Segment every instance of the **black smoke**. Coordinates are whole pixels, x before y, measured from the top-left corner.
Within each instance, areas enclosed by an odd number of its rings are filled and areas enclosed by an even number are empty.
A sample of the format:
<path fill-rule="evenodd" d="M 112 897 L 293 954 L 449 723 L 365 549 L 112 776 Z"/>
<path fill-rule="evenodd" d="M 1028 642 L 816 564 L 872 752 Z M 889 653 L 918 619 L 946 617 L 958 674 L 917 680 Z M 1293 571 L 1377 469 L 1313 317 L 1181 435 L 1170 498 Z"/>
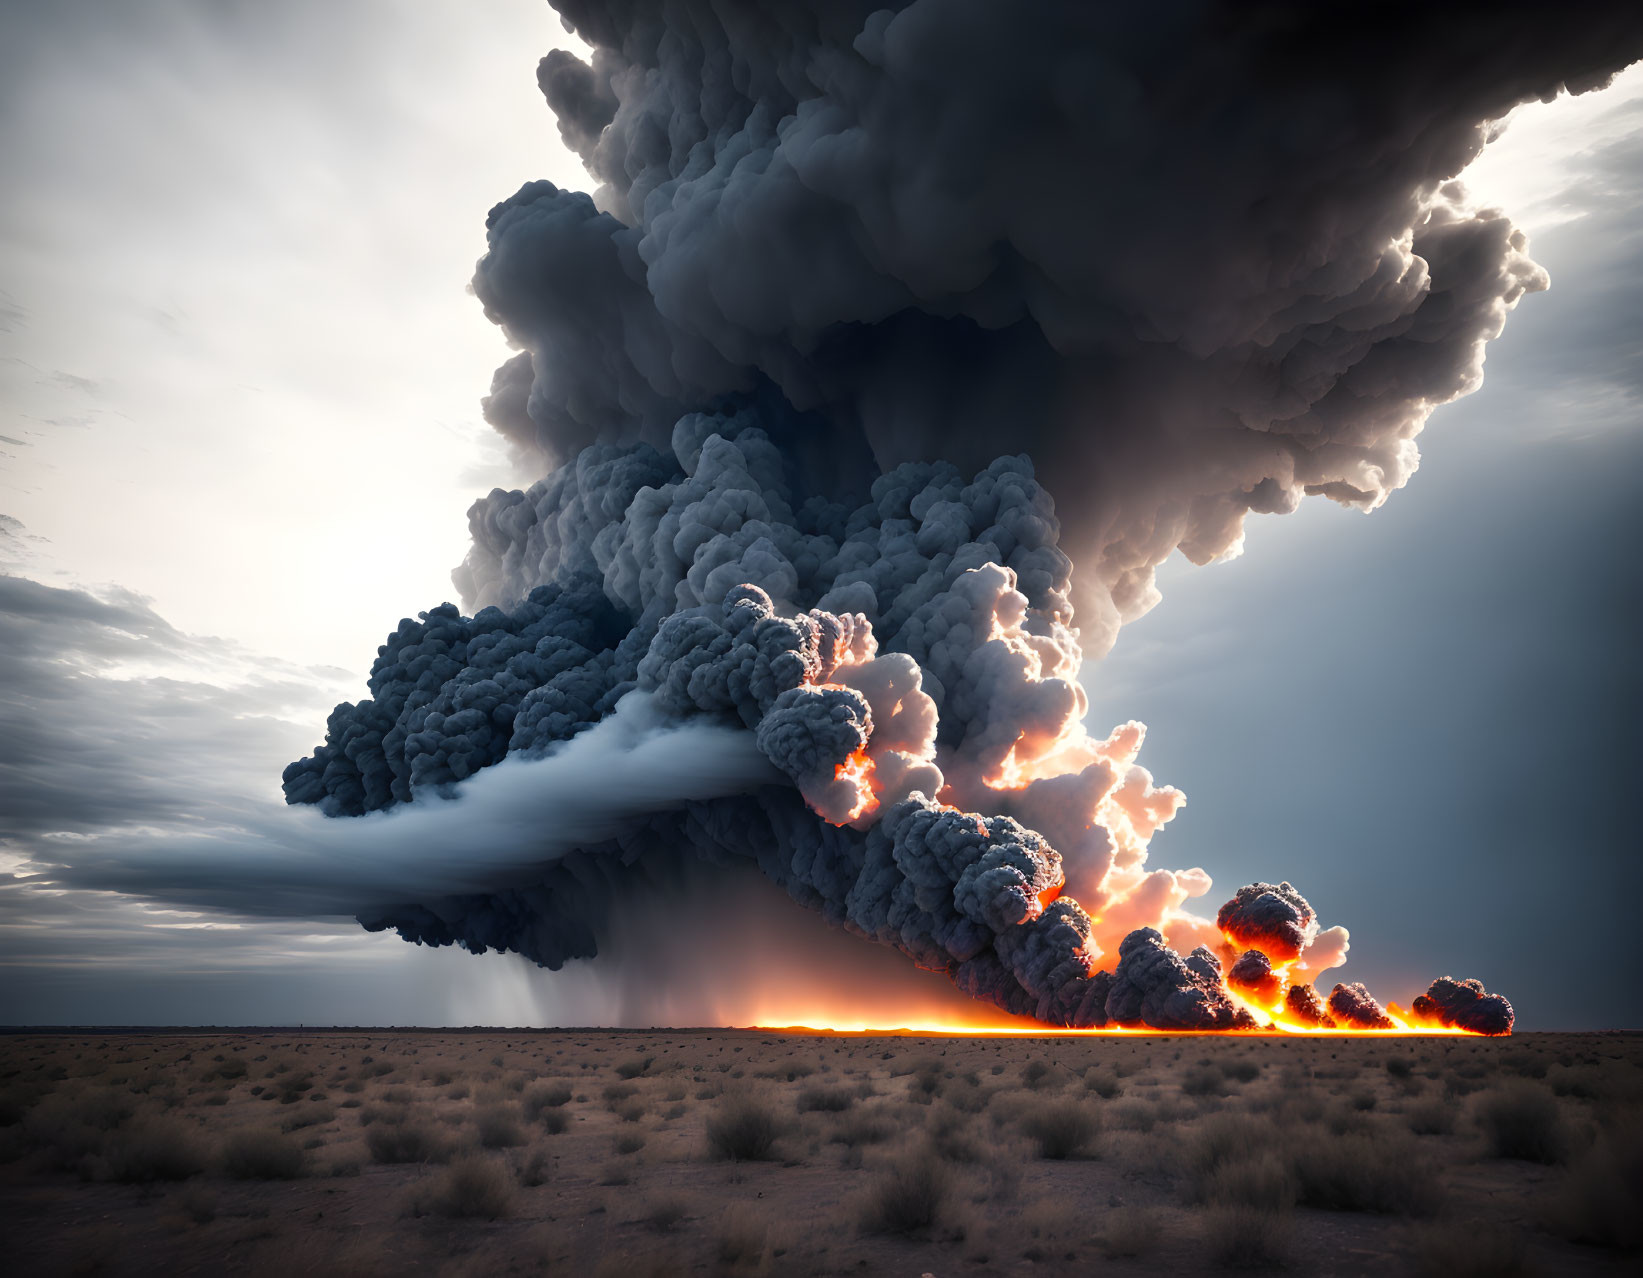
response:
<path fill-rule="evenodd" d="M 1481 982 L 1472 979 L 1456 981 L 1448 976 L 1434 981 L 1426 993 L 1414 1000 L 1411 1009 L 1424 1023 L 1435 1023 L 1489 1035 L 1503 1035 L 1511 1032 L 1515 1017 L 1511 1003 L 1502 996 L 1488 993 Z"/>
<path fill-rule="evenodd" d="M 1135 764 L 1138 724 L 1098 741 L 1083 732 L 1082 639 L 1098 652 L 1156 599 L 1152 569 L 1177 548 L 1198 563 L 1236 551 L 1247 512 L 1286 512 L 1310 494 L 1370 510 L 1410 477 L 1428 412 L 1478 384 L 1484 347 L 1520 296 L 1547 283 L 1503 213 L 1470 207 L 1453 179 L 1517 102 L 1598 85 L 1643 49 L 1643 16 L 1605 7 L 1386 6 L 1350 28 L 1331 9 L 1165 2 L 1144 7 L 934 0 L 898 5 L 562 2 L 557 7 L 594 56 L 548 55 L 539 83 L 597 187 L 591 196 L 535 181 L 492 209 L 474 291 L 520 353 L 499 369 L 484 411 L 515 448 L 549 472 L 525 491 L 494 491 L 469 511 L 474 546 L 454 578 L 470 616 L 447 603 L 399 626 L 372 669 L 369 699 L 337 707 L 317 752 L 286 769 L 286 798 L 344 818 L 452 796 L 476 773 L 512 756 L 547 766 L 615 712 L 744 728 L 759 748 L 742 791 L 637 813 L 626 827 L 545 860 L 538 881 L 372 907 L 361 921 L 424 942 L 513 949 L 549 965 L 590 953 L 625 872 L 679 854 L 752 860 L 795 899 L 1007 1009 L 1063 1024 L 1227 1028 L 1246 1024 L 1209 949 L 1183 958 L 1144 925 L 1102 945 L 1101 919 L 1163 922 L 1208 876 L 1144 870 L 1147 841 L 1182 802 Z M 1319 934 L 1310 908 L 1289 885 L 1255 884 L 1227 905 L 1221 929 L 1276 963 L 1295 961 Z M 1334 1018 L 1358 1025 L 1385 1015 L 1361 987 L 1335 987 Z M 604 784 L 616 802 L 630 779 L 616 766 Z"/>
<path fill-rule="evenodd" d="M 1362 1029 L 1392 1029 L 1397 1026 L 1383 1007 L 1361 983 L 1335 985 L 1328 999 L 1328 1009 L 1331 1017 L 1339 1025 Z"/>

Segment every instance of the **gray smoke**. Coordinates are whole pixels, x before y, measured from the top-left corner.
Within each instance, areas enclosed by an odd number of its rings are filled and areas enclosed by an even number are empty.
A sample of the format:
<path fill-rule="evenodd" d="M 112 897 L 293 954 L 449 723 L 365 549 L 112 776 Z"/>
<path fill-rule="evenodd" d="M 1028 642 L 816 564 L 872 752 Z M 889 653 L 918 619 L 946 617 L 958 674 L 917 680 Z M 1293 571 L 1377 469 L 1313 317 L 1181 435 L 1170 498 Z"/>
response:
<path fill-rule="evenodd" d="M 638 697 L 661 735 L 700 722 L 722 734 L 693 744 L 728 779 L 726 792 L 644 809 L 565 848 L 552 807 L 514 850 L 509 882 L 370 905 L 361 921 L 421 942 L 512 949 L 550 966 L 591 953 L 625 874 L 681 856 L 755 863 L 798 902 L 1006 1009 L 1063 1025 L 1251 1026 L 1208 947 L 1181 958 L 1164 938 L 1233 940 L 1273 964 L 1330 967 L 1346 949 L 1288 884 L 1243 888 L 1213 928 L 1179 909 L 1209 876 L 1145 868 L 1148 841 L 1183 801 L 1136 764 L 1141 725 L 1088 735 L 1080 664 L 1155 600 L 1153 568 L 1177 548 L 1198 563 L 1237 551 L 1246 513 L 1290 511 L 1309 493 L 1371 510 L 1415 470 L 1414 438 L 1433 407 L 1477 385 L 1484 348 L 1519 297 L 1547 282 L 1504 214 L 1471 208 L 1453 179 L 1518 101 L 1599 85 L 1643 46 L 1643 16 L 1563 4 L 1501 18 L 1469 7 L 1389 9 L 1347 36 L 1325 10 L 1161 2 L 1142 11 L 1077 4 L 923 0 L 892 6 L 795 0 L 744 8 L 690 0 L 561 1 L 565 23 L 595 50 L 590 63 L 555 51 L 540 66 L 540 86 L 597 185 L 592 196 L 533 181 L 491 211 L 474 291 L 519 352 L 497 371 L 484 412 L 515 450 L 548 472 L 525 491 L 492 491 L 469 511 L 473 546 L 454 579 L 470 617 L 448 603 L 403 623 L 379 652 L 365 700 L 336 707 L 323 746 L 285 771 L 286 798 L 341 819 L 463 799 L 477 773 L 515 758 L 544 770 Z M 637 757 L 588 782 L 615 811 L 641 779 Z M 1336 986 L 1337 1020 L 1383 1013 L 1361 988 Z M 1086 569 L 1076 583 L 1062 519 Z"/>
<path fill-rule="evenodd" d="M 530 360 L 524 404 L 542 458 L 560 464 L 593 442 L 665 446 L 684 413 L 727 403 L 773 406 L 772 437 L 832 492 L 908 460 L 948 459 L 972 473 L 1001 452 L 1026 450 L 1051 477 L 1082 563 L 1081 606 L 1094 650 L 1154 600 L 1152 569 L 1177 547 L 1199 563 L 1235 549 L 1246 513 L 1288 511 L 1310 493 L 1369 510 L 1406 482 L 1419 462 L 1413 439 L 1433 407 L 1477 385 L 1484 347 L 1520 296 L 1547 283 L 1504 214 L 1471 208 L 1451 181 L 1485 144 L 1491 123 L 1521 101 L 1598 86 L 1643 49 L 1643 18 L 1616 4 L 1384 6 L 1367 22 L 1330 8 L 1174 2 L 1124 8 L 1068 2 L 784 0 L 732 12 L 703 0 L 610 4 L 566 0 L 556 7 L 595 52 L 589 65 L 556 51 L 541 66 L 541 87 L 597 185 L 592 196 L 533 182 L 493 209 L 475 287 L 488 312 Z M 528 368 L 517 356 L 504 382 L 522 388 Z"/>

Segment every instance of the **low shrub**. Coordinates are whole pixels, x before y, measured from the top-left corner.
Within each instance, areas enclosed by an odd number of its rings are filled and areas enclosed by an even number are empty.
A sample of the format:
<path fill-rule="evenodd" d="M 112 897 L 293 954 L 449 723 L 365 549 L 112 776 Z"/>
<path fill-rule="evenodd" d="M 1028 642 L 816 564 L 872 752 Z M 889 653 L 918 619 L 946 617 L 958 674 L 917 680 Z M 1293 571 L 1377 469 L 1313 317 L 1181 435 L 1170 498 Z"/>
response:
<path fill-rule="evenodd" d="M 538 1085 L 528 1090 L 522 1098 L 522 1107 L 525 1117 L 533 1121 L 540 1120 L 547 1111 L 560 1109 L 572 1100 L 572 1092 L 569 1087 L 558 1083 Z"/>
<path fill-rule="evenodd" d="M 1084 1074 L 1084 1085 L 1087 1090 L 1103 1099 L 1113 1099 L 1123 1094 L 1123 1085 L 1115 1073 L 1099 1070 L 1092 1068 Z"/>
<path fill-rule="evenodd" d="M 159 1118 L 139 1118 L 112 1133 L 105 1145 L 102 1157 L 95 1161 L 92 1170 L 95 1178 L 131 1183 L 184 1180 L 206 1169 L 206 1154 L 195 1131 L 178 1121 Z"/>
<path fill-rule="evenodd" d="M 672 1232 L 688 1215 L 688 1202 L 677 1195 L 666 1195 L 642 1206 L 640 1219 L 652 1229 L 658 1232 Z"/>
<path fill-rule="evenodd" d="M 1183 1095 L 1204 1097 L 1224 1095 L 1226 1090 L 1226 1076 L 1219 1070 L 1207 1065 L 1186 1070 L 1181 1077 L 1180 1089 Z"/>
<path fill-rule="evenodd" d="M 1441 1190 L 1429 1164 L 1416 1153 L 1410 1141 L 1349 1134 L 1329 1139 L 1301 1138 L 1294 1147 L 1291 1164 L 1302 1205 L 1325 1209 L 1411 1215 L 1428 1215 L 1441 1205 Z"/>
<path fill-rule="evenodd" d="M 772 1108 L 753 1097 L 743 1096 L 723 1101 L 706 1121 L 706 1134 L 711 1152 L 717 1157 L 734 1161 L 759 1161 L 769 1159 L 781 1129 L 778 1116 Z"/>
<path fill-rule="evenodd" d="M 927 1149 L 904 1157 L 877 1175 L 861 1209 L 860 1224 L 863 1231 L 872 1234 L 911 1234 L 929 1230 L 939 1220 L 950 1193 L 950 1176 L 945 1166 L 933 1151 Z"/>
<path fill-rule="evenodd" d="M 1206 1119 L 1187 1135 L 1182 1154 L 1182 1166 L 1189 1179 L 1190 1197 L 1197 1201 L 1205 1201 L 1210 1183 L 1221 1166 L 1250 1159 L 1274 1148 L 1276 1132 L 1271 1124 L 1244 1114 L 1217 1114 Z"/>
<path fill-rule="evenodd" d="M 838 1113 L 848 1109 L 855 1103 L 855 1096 L 844 1088 L 823 1086 L 807 1088 L 800 1092 L 796 1104 L 799 1112 L 815 1112 Z"/>
<path fill-rule="evenodd" d="M 1452 1103 L 1435 1097 L 1410 1105 L 1406 1110 L 1405 1117 L 1410 1130 L 1414 1135 L 1448 1135 L 1454 1132 L 1456 1120 L 1455 1109 Z"/>
<path fill-rule="evenodd" d="M 546 1110 L 540 1115 L 539 1124 L 547 1134 L 554 1135 L 562 1134 L 569 1126 L 569 1115 L 562 1109 Z"/>
<path fill-rule="evenodd" d="M 1563 1161 L 1569 1153 L 1570 1137 L 1557 1100 L 1541 1087 L 1525 1082 L 1506 1085 L 1482 1094 L 1474 1103 L 1473 1114 L 1491 1156 L 1549 1164 Z"/>
<path fill-rule="evenodd" d="M 1274 1151 L 1263 1151 L 1246 1157 L 1220 1162 L 1202 1185 L 1203 1198 L 1213 1206 L 1254 1208 L 1264 1211 L 1281 1211 L 1295 1205 L 1298 1193 L 1296 1178 L 1287 1162 Z"/>
<path fill-rule="evenodd" d="M 310 1104 L 281 1117 L 280 1127 L 282 1131 L 289 1132 L 331 1122 L 335 1117 L 335 1111 L 331 1106 L 324 1104 Z"/>
<path fill-rule="evenodd" d="M 393 1164 L 448 1161 L 453 1151 L 450 1141 L 431 1124 L 422 1120 L 409 1120 L 398 1123 L 373 1125 L 366 1134 L 367 1147 L 374 1162 Z"/>
<path fill-rule="evenodd" d="M 768 1258 L 771 1228 L 768 1216 L 749 1204 L 736 1202 L 726 1210 L 716 1231 L 714 1249 L 717 1260 L 728 1270 L 751 1269 L 762 1265 Z"/>
<path fill-rule="evenodd" d="M 251 1180 L 285 1180 L 298 1178 L 303 1174 L 304 1154 L 298 1144 L 287 1136 L 270 1129 L 249 1129 L 233 1133 L 225 1142 L 219 1157 L 219 1166 L 224 1175 L 234 1179 Z"/>
<path fill-rule="evenodd" d="M 509 1213 L 514 1193 L 514 1182 L 506 1166 L 500 1161 L 477 1155 L 469 1155 L 455 1161 L 430 1184 L 418 1190 L 416 1206 L 422 1211 L 457 1218 L 499 1219 Z"/>
<path fill-rule="evenodd" d="M 1210 1258 L 1217 1264 L 1232 1268 L 1263 1269 L 1282 1266 L 1288 1257 L 1293 1231 L 1293 1218 L 1289 1212 L 1246 1206 L 1212 1208 L 1206 1218 L 1205 1231 Z"/>
<path fill-rule="evenodd" d="M 1040 1156 L 1047 1159 L 1062 1160 L 1083 1155 L 1090 1151 L 1100 1131 L 1100 1122 L 1095 1112 L 1086 1103 L 1071 1101 L 1045 1106 L 1035 1106 L 1022 1117 L 1021 1126 L 1023 1133 L 1036 1144 Z"/>
<path fill-rule="evenodd" d="M 525 1143 L 525 1136 L 512 1110 L 498 1104 L 475 1111 L 474 1121 L 480 1145 L 486 1149 L 499 1149 L 516 1147 Z"/>

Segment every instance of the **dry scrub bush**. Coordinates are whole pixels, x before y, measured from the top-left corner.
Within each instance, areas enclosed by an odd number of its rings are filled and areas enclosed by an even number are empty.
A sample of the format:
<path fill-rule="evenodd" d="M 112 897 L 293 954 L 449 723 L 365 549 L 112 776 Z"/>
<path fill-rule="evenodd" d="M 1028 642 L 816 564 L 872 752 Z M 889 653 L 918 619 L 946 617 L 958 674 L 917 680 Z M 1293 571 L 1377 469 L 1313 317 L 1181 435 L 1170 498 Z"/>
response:
<path fill-rule="evenodd" d="M 726 1209 L 715 1232 L 714 1253 L 719 1263 L 731 1272 L 748 1272 L 767 1268 L 772 1260 L 772 1226 L 767 1214 L 748 1203 L 735 1203 Z"/>
<path fill-rule="evenodd" d="M 706 1123 L 706 1134 L 710 1150 L 715 1157 L 735 1161 L 757 1161 L 769 1159 L 781 1129 L 779 1118 L 775 1111 L 756 1097 L 742 1096 L 722 1101 Z"/>
<path fill-rule="evenodd" d="M 549 1135 L 556 1135 L 561 1134 L 567 1130 L 569 1123 L 569 1115 L 562 1109 L 555 1109 L 542 1112 L 538 1122 L 542 1129 Z"/>
<path fill-rule="evenodd" d="M 1392 1214 L 1423 1215 L 1436 1211 L 1441 1202 L 1441 1188 L 1431 1166 L 1417 1153 L 1411 1139 L 1394 1134 L 1378 1136 L 1352 1134 L 1331 1138 L 1303 1133 L 1292 1148 L 1291 1167 L 1297 1180 L 1301 1205 L 1326 1209 Z"/>
<path fill-rule="evenodd" d="M 413 1197 L 413 1210 L 418 1214 L 434 1213 L 455 1218 L 499 1219 L 509 1213 L 514 1192 L 514 1184 L 508 1169 L 502 1162 L 479 1155 L 467 1155 L 457 1160 L 428 1183 L 418 1188 Z"/>
<path fill-rule="evenodd" d="M 1181 1164 L 1188 1177 L 1189 1199 L 1200 1202 L 1206 1200 L 1210 1182 L 1223 1165 L 1247 1160 L 1275 1147 L 1276 1131 L 1272 1125 L 1242 1114 L 1218 1114 L 1210 1117 L 1186 1135 Z"/>
<path fill-rule="evenodd" d="M 299 1178 L 303 1173 L 304 1153 L 294 1140 L 270 1129 L 246 1129 L 231 1134 L 225 1142 L 219 1157 L 219 1167 L 224 1175 L 234 1179 L 249 1180 L 285 1180 Z"/>
<path fill-rule="evenodd" d="M 91 1159 L 83 1171 L 90 1171 L 91 1178 L 133 1183 L 183 1180 L 203 1171 L 208 1161 L 196 1131 L 177 1120 L 154 1117 L 140 1117 L 110 1134 L 100 1157 Z"/>
<path fill-rule="evenodd" d="M 572 1100 L 572 1089 L 561 1083 L 545 1083 L 533 1087 L 526 1092 L 522 1099 L 523 1111 L 527 1119 L 534 1121 L 540 1119 L 545 1112 L 563 1107 Z"/>
<path fill-rule="evenodd" d="M 1123 1094 L 1123 1086 L 1116 1072 L 1106 1071 L 1092 1067 L 1085 1071 L 1083 1078 L 1084 1086 L 1089 1092 L 1106 1100 L 1111 1100 Z"/>
<path fill-rule="evenodd" d="M 1405 1112 L 1405 1118 L 1411 1132 L 1416 1135 L 1450 1135 L 1454 1131 L 1456 1119 L 1454 1106 L 1439 1098 L 1432 1098 L 1410 1105 Z"/>
<path fill-rule="evenodd" d="M 1227 1077 L 1219 1070 L 1209 1065 L 1202 1065 L 1185 1071 L 1181 1077 L 1180 1090 L 1183 1095 L 1199 1097 L 1218 1097 L 1226 1094 Z"/>
<path fill-rule="evenodd" d="M 1286 1210 L 1294 1205 L 1299 1194 L 1296 1179 L 1287 1162 L 1277 1153 L 1269 1150 L 1222 1162 L 1208 1175 L 1203 1186 L 1203 1196 L 1210 1205 L 1224 1207 L 1243 1207 L 1267 1211 Z"/>
<path fill-rule="evenodd" d="M 59 1167 L 70 1167 L 80 1158 L 101 1148 L 107 1135 L 129 1119 L 135 1111 L 130 1097 L 108 1088 L 90 1087 L 57 1092 L 43 1099 L 23 1117 L 22 1128 L 30 1143 L 52 1155 Z"/>
<path fill-rule="evenodd" d="M 946 1167 L 934 1150 L 926 1148 L 901 1157 L 877 1175 L 859 1211 L 859 1225 L 865 1233 L 906 1235 L 927 1231 L 940 1220 L 950 1192 L 951 1178 Z"/>
<path fill-rule="evenodd" d="M 1147 1133 L 1153 1130 L 1159 1118 L 1156 1106 L 1140 1101 L 1131 1101 L 1115 1107 L 1111 1111 L 1115 1125 L 1120 1128 Z"/>
<path fill-rule="evenodd" d="M 373 1124 L 366 1134 L 367 1147 L 373 1161 L 388 1164 L 431 1162 L 446 1162 L 452 1157 L 452 1143 L 430 1123 L 420 1119 L 407 1121 Z"/>
<path fill-rule="evenodd" d="M 975 1134 L 973 1120 L 966 1114 L 943 1105 L 932 1109 L 925 1125 L 926 1136 L 935 1152 L 945 1161 L 968 1164 L 982 1163 L 993 1151 L 993 1146 L 978 1139 Z"/>
<path fill-rule="evenodd" d="M 853 1149 L 886 1141 L 900 1130 L 901 1124 L 882 1106 L 872 1106 L 847 1112 L 835 1121 L 830 1141 Z"/>
<path fill-rule="evenodd" d="M 1569 1153 L 1570 1136 L 1557 1100 L 1543 1089 L 1530 1083 L 1510 1083 L 1480 1095 L 1473 1104 L 1473 1117 L 1484 1137 L 1491 1156 L 1549 1164 L 1563 1161 Z"/>
<path fill-rule="evenodd" d="M 1572 1242 L 1631 1251 L 1643 1250 L 1643 1135 L 1633 1114 L 1620 1133 L 1606 1136 L 1574 1162 L 1544 1207 L 1545 1227 L 1553 1233 Z"/>
<path fill-rule="evenodd" d="M 408 1120 L 411 1112 L 409 1106 L 400 1104 L 389 1105 L 379 1104 L 363 1105 L 358 1114 L 358 1120 L 361 1126 L 368 1126 L 378 1123 L 393 1125 L 402 1124 Z"/>
<path fill-rule="evenodd" d="M 516 1147 L 525 1143 L 526 1138 L 512 1111 L 504 1106 L 497 1105 L 484 1108 L 475 1112 L 474 1121 L 480 1145 L 486 1149 L 499 1149 Z"/>
<path fill-rule="evenodd" d="M 1100 1132 L 1100 1118 L 1085 1102 L 1073 1100 L 1032 1107 L 1022 1115 L 1020 1126 L 1023 1133 L 1036 1144 L 1040 1156 L 1047 1159 L 1062 1160 L 1080 1156 L 1090 1152 Z"/>
<path fill-rule="evenodd" d="M 615 1065 L 615 1071 L 619 1078 L 626 1080 L 633 1079 L 645 1074 L 653 1063 L 655 1057 L 643 1057 L 628 1060 Z"/>
<path fill-rule="evenodd" d="M 642 1205 L 640 1218 L 648 1227 L 657 1232 L 666 1233 L 672 1232 L 689 1215 L 689 1202 L 680 1196 L 670 1194 L 661 1196 Z"/>
<path fill-rule="evenodd" d="M 646 1136 L 640 1132 L 620 1133 L 615 1139 L 614 1146 L 616 1153 L 623 1156 L 634 1154 L 644 1147 L 646 1143 Z"/>
<path fill-rule="evenodd" d="M 1293 1219 L 1289 1212 L 1249 1206 L 1212 1207 L 1205 1216 L 1204 1227 L 1208 1253 L 1214 1263 L 1232 1268 L 1263 1269 L 1282 1266 L 1287 1258 L 1293 1233 Z"/>
<path fill-rule="evenodd" d="M 552 1157 L 546 1149 L 539 1148 L 532 1150 L 521 1159 L 518 1170 L 518 1178 L 521 1184 L 529 1188 L 537 1187 L 545 1183 L 552 1177 Z"/>
<path fill-rule="evenodd" d="M 856 1098 L 854 1094 L 842 1087 L 830 1086 L 808 1087 L 799 1093 L 796 1103 L 797 1110 L 802 1113 L 813 1112 L 839 1113 L 849 1109 L 854 1103 Z"/>
<path fill-rule="evenodd" d="M 331 1106 L 324 1104 L 310 1104 L 281 1118 L 280 1127 L 282 1131 L 289 1132 L 312 1126 L 320 1125 L 331 1122 L 335 1117 L 335 1111 Z"/>

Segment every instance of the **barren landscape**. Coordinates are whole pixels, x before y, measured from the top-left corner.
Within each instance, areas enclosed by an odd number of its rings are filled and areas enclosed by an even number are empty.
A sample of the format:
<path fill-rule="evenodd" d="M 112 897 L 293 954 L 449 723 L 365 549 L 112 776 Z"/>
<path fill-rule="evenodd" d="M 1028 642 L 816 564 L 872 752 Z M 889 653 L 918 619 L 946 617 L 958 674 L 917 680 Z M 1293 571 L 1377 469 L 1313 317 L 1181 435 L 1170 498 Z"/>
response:
<path fill-rule="evenodd" d="M 1643 1036 L 1542 1033 L 1511 1038 L 1275 1036 L 922 1037 L 729 1031 L 316 1031 L 16 1033 L 0 1040 L 0 1204 L 14 1274 L 826 1274 L 1187 1273 L 1283 1267 L 1297 1273 L 1596 1274 L 1632 1272 L 1643 1213 Z"/>

